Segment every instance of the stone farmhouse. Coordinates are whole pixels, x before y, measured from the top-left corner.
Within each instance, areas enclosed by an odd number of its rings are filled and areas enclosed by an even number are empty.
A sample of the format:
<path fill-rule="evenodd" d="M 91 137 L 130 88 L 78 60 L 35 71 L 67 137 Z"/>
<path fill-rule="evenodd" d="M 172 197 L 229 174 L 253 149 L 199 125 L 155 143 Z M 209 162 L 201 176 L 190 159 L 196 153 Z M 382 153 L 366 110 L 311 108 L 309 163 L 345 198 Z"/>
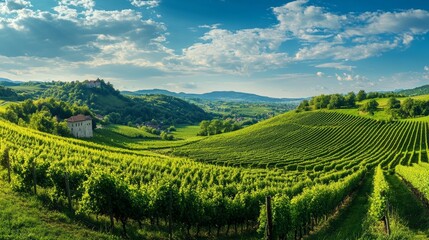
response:
<path fill-rule="evenodd" d="M 88 138 L 93 137 L 92 118 L 89 116 L 87 116 L 80 114 L 79 115 L 73 116 L 67 119 L 67 124 L 73 136 L 77 137 L 78 138 Z"/>

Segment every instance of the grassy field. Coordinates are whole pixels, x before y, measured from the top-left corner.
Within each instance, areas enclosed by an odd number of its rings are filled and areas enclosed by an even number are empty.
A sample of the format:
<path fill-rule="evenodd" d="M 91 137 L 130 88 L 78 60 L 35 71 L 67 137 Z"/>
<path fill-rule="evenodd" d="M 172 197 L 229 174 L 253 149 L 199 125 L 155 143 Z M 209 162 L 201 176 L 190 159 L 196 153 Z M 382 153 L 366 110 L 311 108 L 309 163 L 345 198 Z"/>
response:
<path fill-rule="evenodd" d="M 121 125 L 112 124 L 105 127 L 105 129 L 126 137 L 131 138 L 151 139 L 159 139 L 159 136 L 154 134 L 148 133 L 148 132 L 138 128 Z"/>
<path fill-rule="evenodd" d="M 176 127 L 176 131 L 173 131 L 172 133 L 175 138 L 181 140 L 185 140 L 201 138 L 197 136 L 197 134 L 200 130 L 200 127 L 197 125 L 179 125 L 177 126 Z"/>
<path fill-rule="evenodd" d="M 167 149 L 181 146 L 200 140 L 205 137 L 195 136 L 199 130 L 199 126 L 187 125 L 180 125 L 176 127 L 176 131 L 171 132 L 175 139 L 170 141 L 165 140 L 161 140 L 159 136 L 152 134 L 140 129 L 121 125 L 110 125 L 101 129 L 96 129 L 94 132 L 94 137 L 90 139 L 85 139 L 88 141 L 105 145 L 110 146 L 135 150 L 163 149 Z"/>

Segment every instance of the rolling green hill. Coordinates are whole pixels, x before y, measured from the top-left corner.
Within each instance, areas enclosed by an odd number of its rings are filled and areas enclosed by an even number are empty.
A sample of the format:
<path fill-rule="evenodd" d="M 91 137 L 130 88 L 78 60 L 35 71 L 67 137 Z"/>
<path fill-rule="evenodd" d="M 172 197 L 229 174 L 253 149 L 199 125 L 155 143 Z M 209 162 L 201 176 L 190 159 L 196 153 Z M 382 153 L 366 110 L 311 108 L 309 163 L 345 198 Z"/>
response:
<path fill-rule="evenodd" d="M 44 91 L 43 97 L 51 97 L 72 103 L 76 103 L 87 106 L 96 113 L 107 117 L 108 120 L 113 123 L 127 124 L 130 122 L 134 124 L 140 124 L 155 119 L 159 125 L 180 124 L 188 124 L 197 123 L 205 119 L 210 119 L 211 115 L 195 105 L 174 97 L 162 95 L 150 95 L 131 98 L 123 95 L 118 91 L 114 89 L 112 85 L 101 80 L 97 80 L 98 85 L 92 86 L 90 81 L 65 83 L 63 82 L 56 82 L 54 86 Z"/>
<path fill-rule="evenodd" d="M 175 150 L 175 154 L 192 158 L 199 161 L 234 166 L 270 167 L 285 168 L 289 170 L 302 169 L 318 171 L 335 167 L 339 170 L 347 169 L 363 162 L 374 164 L 382 163 L 385 167 L 392 167 L 399 163 L 408 164 L 421 161 L 428 161 L 427 145 L 428 139 L 428 124 L 423 122 L 411 122 L 399 121 L 388 123 L 331 111 L 314 111 L 299 113 L 287 113 L 244 129 L 234 132 L 211 137 Z"/>
<path fill-rule="evenodd" d="M 69 173 L 74 210 L 94 220 L 98 214 L 101 222 L 109 223 L 109 213 L 121 223 L 131 239 L 145 238 L 147 231 L 138 229 L 139 223 L 159 230 L 161 238 L 166 238 L 167 230 L 159 226 L 166 226 L 170 216 L 176 238 L 188 239 L 198 235 L 208 239 L 221 237 L 238 238 L 245 236 L 257 239 L 256 225 L 263 234 L 266 218 L 263 205 L 267 195 L 272 196 L 274 214 L 285 218 L 274 218 L 277 234 L 285 234 L 290 240 L 296 232 L 298 239 L 322 228 L 320 239 L 328 239 L 330 235 L 345 236 L 340 233 L 348 233 L 373 239 L 384 236 L 382 222 L 376 217 L 386 212 L 376 204 L 386 204 L 383 191 L 393 198 L 403 199 L 412 196 L 411 191 L 407 196 L 402 190 L 405 186 L 395 182 L 397 178 L 385 174 L 382 169 L 394 170 L 397 165 L 411 166 L 401 170 L 401 175 L 413 182 L 412 172 L 426 172 L 428 159 L 428 123 L 420 121 L 399 121 L 387 122 L 331 111 L 290 112 L 235 132 L 208 137 L 176 147 L 170 152 L 177 156 L 169 156 L 149 151 L 125 149 L 56 136 L 28 129 L 0 120 L 1 155 L 10 157 L 12 176 L 11 188 L 30 193 L 34 186 L 34 175 L 39 192 L 51 194 L 45 197 L 50 205 L 66 204 L 65 175 Z M 400 239 L 419 237 L 429 237 L 429 232 L 426 227 L 403 215 L 403 205 L 394 202 L 400 214 L 391 214 L 391 231 Z M 329 229 L 330 218 L 346 220 L 355 223 L 348 226 L 337 222 L 337 229 Z M 121 128 L 108 130 L 124 137 L 133 136 L 136 132 Z M 288 227 L 280 228 L 278 224 L 289 220 Z M 1 175 L 6 178 L 3 156 Z M 423 206 L 415 206 L 412 211 L 419 212 Z M 402 224 L 404 220 L 411 221 L 409 226 Z M 335 215 L 339 209 L 344 210 L 340 216 Z M 423 212 L 420 219 L 429 219 Z M 111 205 L 102 199 L 110 199 Z"/>
<path fill-rule="evenodd" d="M 167 90 L 159 89 L 152 89 L 150 90 L 138 90 L 133 92 L 129 91 L 122 91 L 126 95 L 132 95 L 136 96 L 141 95 L 148 95 L 159 94 L 177 97 L 185 99 L 200 99 L 212 101 L 238 102 L 266 103 L 278 103 L 295 102 L 299 102 L 302 98 L 275 98 L 240 92 L 230 91 L 217 91 L 201 94 L 195 94 L 187 93 L 179 92 L 181 93 L 172 92 Z"/>
<path fill-rule="evenodd" d="M 412 89 L 408 89 L 399 91 L 398 93 L 401 94 L 408 96 L 416 96 L 420 95 L 429 94 L 429 85 L 426 85 L 418 87 Z"/>

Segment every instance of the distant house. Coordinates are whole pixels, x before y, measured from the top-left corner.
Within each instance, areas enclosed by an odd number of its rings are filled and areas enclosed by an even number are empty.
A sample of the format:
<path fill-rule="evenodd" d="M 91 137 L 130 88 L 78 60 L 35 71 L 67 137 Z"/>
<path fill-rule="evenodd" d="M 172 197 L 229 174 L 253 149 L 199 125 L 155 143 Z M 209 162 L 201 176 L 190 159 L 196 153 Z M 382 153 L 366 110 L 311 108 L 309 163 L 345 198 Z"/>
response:
<path fill-rule="evenodd" d="M 67 119 L 67 123 L 68 127 L 73 135 L 74 136 L 78 138 L 88 138 L 93 137 L 92 118 L 89 116 L 87 116 L 80 114 L 79 115 L 73 116 Z"/>
<path fill-rule="evenodd" d="M 89 88 L 100 88 L 101 84 L 101 82 L 98 78 L 97 80 L 89 80 L 86 82 L 86 86 Z"/>

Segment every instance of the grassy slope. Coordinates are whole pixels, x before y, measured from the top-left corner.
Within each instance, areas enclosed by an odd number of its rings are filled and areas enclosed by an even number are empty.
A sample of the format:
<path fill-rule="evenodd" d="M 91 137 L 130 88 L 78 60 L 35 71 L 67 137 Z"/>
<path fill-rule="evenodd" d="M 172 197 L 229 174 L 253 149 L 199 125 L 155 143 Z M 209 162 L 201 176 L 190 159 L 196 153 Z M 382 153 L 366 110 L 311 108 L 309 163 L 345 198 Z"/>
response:
<path fill-rule="evenodd" d="M 47 210 L 42 206 L 41 202 L 32 196 L 26 196 L 13 192 L 6 182 L 0 180 L 0 239 L 86 239 L 115 239 L 114 236 L 93 231 L 73 222 L 66 214 L 54 211 Z"/>
<path fill-rule="evenodd" d="M 172 133 L 175 138 L 176 139 L 172 141 L 160 140 L 159 136 L 151 134 L 139 129 L 121 125 L 112 125 L 103 129 L 96 129 L 94 132 L 94 137 L 90 139 L 84 139 L 84 140 L 101 144 L 110 146 L 135 150 L 160 149 L 182 146 L 199 140 L 204 137 L 195 136 L 199 130 L 199 126 L 187 125 L 180 125 L 176 127 L 176 131 Z M 143 135 L 145 137 L 135 137 Z"/>
<path fill-rule="evenodd" d="M 340 210 L 337 216 L 327 225 L 315 234 L 310 236 L 308 239 L 320 240 L 324 239 L 337 240 L 358 239 L 364 233 L 365 229 L 363 228 L 364 224 L 364 220 L 368 211 L 369 203 L 368 197 L 371 193 L 372 178 L 368 176 L 361 187 L 356 193 L 353 199 L 348 206 Z"/>
<path fill-rule="evenodd" d="M 147 132 L 141 129 L 136 128 L 122 125 L 113 124 L 108 126 L 107 125 L 106 129 L 129 138 L 151 138 L 155 139 L 159 138 L 159 136 Z"/>
<path fill-rule="evenodd" d="M 391 206 L 393 210 L 404 223 L 408 228 L 413 235 L 412 239 L 429 239 L 429 211 L 421 202 L 410 190 L 398 177 L 397 175 L 386 175 L 386 179 L 389 183 L 392 194 Z"/>

